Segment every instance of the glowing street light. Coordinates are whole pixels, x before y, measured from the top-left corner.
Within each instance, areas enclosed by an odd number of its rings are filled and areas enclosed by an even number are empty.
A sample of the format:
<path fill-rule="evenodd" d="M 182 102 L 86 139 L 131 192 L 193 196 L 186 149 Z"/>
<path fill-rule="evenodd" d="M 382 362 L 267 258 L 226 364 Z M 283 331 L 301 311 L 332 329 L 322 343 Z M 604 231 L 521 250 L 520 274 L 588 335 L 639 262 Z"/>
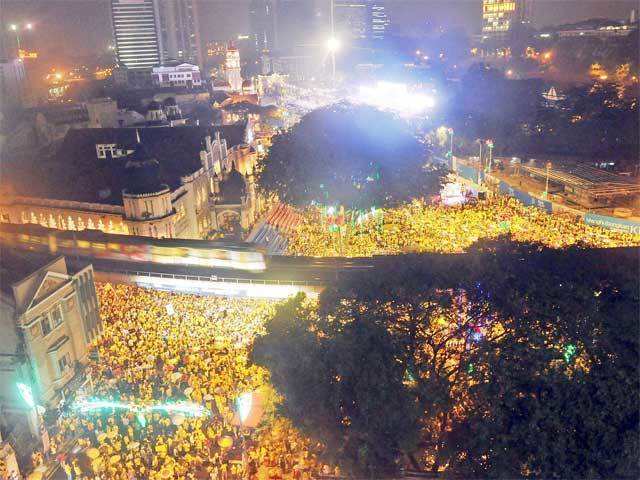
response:
<path fill-rule="evenodd" d="M 236 407 L 239 419 L 241 423 L 245 422 L 249 416 L 251 412 L 253 400 L 253 396 L 252 392 L 246 392 L 239 396 L 236 400 Z"/>
<path fill-rule="evenodd" d="M 36 405 L 31 387 L 23 383 L 18 383 L 17 386 L 19 392 L 22 398 L 25 402 L 30 408 L 35 408 Z"/>
<path fill-rule="evenodd" d="M 14 32 L 15 32 L 17 45 L 19 51 L 21 49 L 20 38 L 20 29 L 32 31 L 31 30 L 33 29 L 33 25 L 30 21 L 29 23 L 23 24 L 25 25 L 21 28 L 19 24 L 13 23 L 9 25 L 9 29 Z"/>
<path fill-rule="evenodd" d="M 327 48 L 328 48 L 330 52 L 335 52 L 339 50 L 341 45 L 339 40 L 334 37 L 332 37 L 328 39 L 327 44 Z"/>
<path fill-rule="evenodd" d="M 488 139 L 486 142 L 486 144 L 489 150 L 489 155 L 488 170 L 489 174 L 491 172 L 492 164 L 492 153 L 494 145 L 493 141 L 492 139 Z"/>

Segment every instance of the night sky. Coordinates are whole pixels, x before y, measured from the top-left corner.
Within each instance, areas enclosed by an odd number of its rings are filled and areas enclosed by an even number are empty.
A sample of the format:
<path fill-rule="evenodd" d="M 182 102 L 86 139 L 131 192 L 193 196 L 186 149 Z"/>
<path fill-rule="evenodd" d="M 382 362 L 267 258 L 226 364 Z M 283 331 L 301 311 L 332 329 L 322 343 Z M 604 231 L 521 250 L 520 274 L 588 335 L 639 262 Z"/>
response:
<path fill-rule="evenodd" d="M 38 31 L 29 39 L 24 40 L 32 46 L 57 58 L 91 54 L 104 49 L 111 41 L 109 10 L 109 0 L 0 0 L 3 23 L 32 21 Z M 477 33 L 480 27 L 480 0 L 387 0 L 391 19 L 396 29 L 411 34 L 418 32 L 426 26 L 437 27 L 441 25 L 463 27 L 470 33 Z M 536 0 L 534 4 L 534 25 L 538 27 L 600 17 L 620 19 L 628 17 L 630 10 L 638 4 L 637 0 Z M 201 32 L 204 41 L 229 39 L 248 30 L 248 0 L 199 0 Z"/>

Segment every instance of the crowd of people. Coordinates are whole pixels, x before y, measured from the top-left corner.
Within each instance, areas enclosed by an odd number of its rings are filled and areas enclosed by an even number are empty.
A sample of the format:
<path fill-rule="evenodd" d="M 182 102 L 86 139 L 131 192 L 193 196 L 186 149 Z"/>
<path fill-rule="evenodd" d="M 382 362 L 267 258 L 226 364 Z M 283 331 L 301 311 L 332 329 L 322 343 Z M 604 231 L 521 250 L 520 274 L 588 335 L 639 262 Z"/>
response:
<path fill-rule="evenodd" d="M 267 371 L 250 363 L 248 355 L 253 339 L 264 331 L 265 322 L 275 307 L 274 301 L 199 296 L 150 290 L 130 285 L 99 284 L 97 288 L 104 329 L 96 344 L 99 359 L 89 365 L 90 385 L 85 399 L 79 398 L 59 420 L 60 432 L 51 440 L 54 445 L 72 437 L 77 443 L 76 454 L 60 456 L 60 460 L 69 479 L 137 480 L 144 479 L 284 479 L 307 478 L 319 471 L 328 471 L 328 466 L 318 464 L 316 447 L 296 432 L 286 420 L 276 415 L 273 407 L 274 391 L 269 387 Z M 236 400 L 244 393 L 261 391 L 263 415 L 260 422 L 253 426 L 242 425 Z M 185 402 L 206 408 L 204 415 L 177 414 L 147 408 L 154 405 L 181 404 Z M 77 408 L 97 399 L 132 406 L 128 409 L 105 406 L 98 408 Z"/>
<path fill-rule="evenodd" d="M 458 206 L 431 205 L 418 201 L 399 207 L 380 210 L 359 218 L 354 222 L 347 219 L 335 225 L 326 219 L 320 210 L 314 208 L 306 210 L 304 221 L 292 232 L 288 234 L 288 252 L 295 255 L 318 256 L 368 256 L 376 254 L 392 254 L 412 252 L 462 253 L 479 240 L 508 235 L 515 241 L 540 243 L 553 248 L 561 248 L 577 244 L 592 247 L 640 246 L 640 235 L 617 232 L 594 226 L 587 225 L 567 215 L 551 215 L 538 208 L 525 206 L 515 199 L 508 197 L 499 197 L 486 201 Z"/>

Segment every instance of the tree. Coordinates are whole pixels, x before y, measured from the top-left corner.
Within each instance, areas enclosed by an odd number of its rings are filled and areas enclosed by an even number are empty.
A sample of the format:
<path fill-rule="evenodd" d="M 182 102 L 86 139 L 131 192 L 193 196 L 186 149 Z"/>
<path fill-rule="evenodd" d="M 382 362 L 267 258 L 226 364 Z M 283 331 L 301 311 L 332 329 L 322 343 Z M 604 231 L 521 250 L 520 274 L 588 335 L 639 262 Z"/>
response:
<path fill-rule="evenodd" d="M 464 477 L 609 478 L 637 478 L 640 420 L 636 403 L 640 389 L 637 315 L 640 305 L 636 249 L 590 250 L 578 247 L 555 251 L 536 244 L 517 244 L 507 238 L 481 242 L 464 255 L 411 255 L 378 259 L 374 270 L 345 276 L 322 293 L 318 308 L 305 307 L 299 298 L 282 307 L 267 327 L 268 335 L 256 341 L 254 359 L 271 370 L 274 386 L 284 395 L 283 411 L 299 427 L 326 446 L 328 456 L 346 464 L 353 473 L 379 475 L 391 468 L 400 452 L 412 458 L 415 465 Z"/>
<path fill-rule="evenodd" d="M 437 191 L 441 173 L 434 173 L 425 169 L 428 159 L 427 152 L 405 123 L 392 115 L 368 106 L 354 106 L 346 103 L 342 103 L 312 111 L 288 131 L 276 136 L 268 154 L 258 165 L 258 185 L 265 192 L 277 194 L 282 201 L 297 205 L 306 206 L 313 202 L 324 204 L 340 204 L 350 208 L 368 208 L 372 206 L 382 206 L 404 201 Z"/>
<path fill-rule="evenodd" d="M 283 395 L 282 410 L 304 433 L 323 444 L 325 459 L 340 463 L 349 473 L 378 478 L 396 473 L 397 465 L 396 461 L 402 451 L 410 450 L 417 436 L 417 412 L 413 398 L 403 384 L 404 368 L 397 362 L 398 352 L 384 329 L 374 323 L 358 322 L 342 325 L 333 323 L 318 336 L 313 311 L 304 305 L 304 299 L 300 296 L 280 307 L 267 326 L 268 334 L 257 340 L 252 353 L 252 361 L 269 368 L 274 386 Z"/>
<path fill-rule="evenodd" d="M 465 476 L 505 478 L 520 477 L 553 478 L 637 478 L 640 471 L 637 460 L 640 447 L 638 439 L 639 422 L 637 399 L 639 390 L 638 345 L 637 332 L 638 292 L 638 269 L 624 267 L 637 260 L 637 250 L 591 251 L 575 248 L 559 251 L 496 243 L 490 247 L 494 250 L 476 255 L 479 277 L 470 276 L 468 282 L 482 279 L 484 291 L 501 292 L 491 301 L 504 333 L 499 338 L 484 343 L 473 354 L 474 369 L 466 412 L 451 428 L 447 444 L 452 449 L 449 464 L 451 472 Z M 479 291 L 470 289 L 469 301 L 476 301 Z"/>

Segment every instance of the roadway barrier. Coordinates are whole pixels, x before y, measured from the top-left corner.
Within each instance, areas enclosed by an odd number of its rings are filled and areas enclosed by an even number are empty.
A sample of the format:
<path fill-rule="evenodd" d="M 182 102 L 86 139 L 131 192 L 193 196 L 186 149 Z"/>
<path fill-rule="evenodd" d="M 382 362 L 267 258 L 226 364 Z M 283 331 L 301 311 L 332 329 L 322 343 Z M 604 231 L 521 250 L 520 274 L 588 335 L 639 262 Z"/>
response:
<path fill-rule="evenodd" d="M 584 221 L 586 224 L 600 226 L 612 230 L 634 234 L 640 234 L 640 223 L 630 220 L 591 213 L 586 213 L 584 216 Z"/>
<path fill-rule="evenodd" d="M 143 287 L 193 294 L 255 298 L 285 299 L 301 292 L 311 296 L 318 296 L 324 287 L 318 282 L 267 280 L 225 277 L 171 274 L 154 272 L 125 270 L 121 271 L 100 271 L 96 270 L 94 274 L 96 281 L 103 282 L 133 284 Z"/>
<path fill-rule="evenodd" d="M 552 202 L 536 198 L 526 192 L 514 188 L 504 181 L 502 179 L 499 184 L 499 189 L 501 193 L 511 196 L 515 198 L 525 205 L 530 206 L 534 206 L 542 209 L 549 213 L 553 213 L 553 206 Z"/>
<path fill-rule="evenodd" d="M 474 183 L 481 183 L 484 179 L 484 172 L 482 171 L 479 172 L 476 168 L 463 164 L 459 162 L 456 162 L 456 173 L 463 178 L 470 181 Z"/>

